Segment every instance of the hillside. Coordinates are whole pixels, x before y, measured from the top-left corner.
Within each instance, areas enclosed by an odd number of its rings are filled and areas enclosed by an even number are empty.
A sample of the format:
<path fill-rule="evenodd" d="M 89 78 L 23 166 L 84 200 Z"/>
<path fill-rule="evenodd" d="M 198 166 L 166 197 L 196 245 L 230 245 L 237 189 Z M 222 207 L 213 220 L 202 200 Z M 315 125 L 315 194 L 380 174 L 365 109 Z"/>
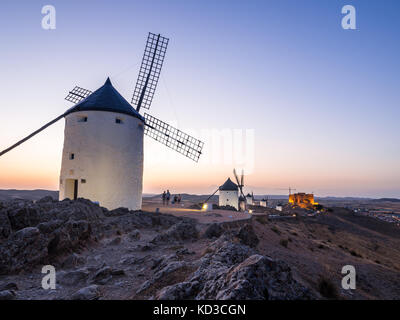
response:
<path fill-rule="evenodd" d="M 396 226 L 372 218 L 356 216 L 349 210 L 338 208 L 314 217 L 301 217 L 283 220 L 269 220 L 266 215 L 247 215 L 235 220 L 235 213 L 218 210 L 207 212 L 191 209 L 188 202 L 178 206 L 158 207 L 162 213 L 168 209 L 169 214 L 121 209 L 110 211 L 83 199 L 56 201 L 47 198 L 36 202 L 16 200 L 0 202 L 0 297 L 13 299 L 286 299 L 400 299 L 400 233 Z M 45 264 L 55 265 L 57 272 L 57 290 L 42 291 L 40 267 Z M 355 266 L 357 274 L 357 289 L 352 291 L 341 290 L 341 267 L 349 264 Z"/>
<path fill-rule="evenodd" d="M 31 190 L 22 190 L 10 189 L 6 189 L 4 190 L 0 190 L 0 200 L 22 199 L 31 200 L 38 200 L 44 197 L 49 196 L 50 196 L 55 199 L 58 199 L 58 191 L 45 190 L 41 189 Z"/>

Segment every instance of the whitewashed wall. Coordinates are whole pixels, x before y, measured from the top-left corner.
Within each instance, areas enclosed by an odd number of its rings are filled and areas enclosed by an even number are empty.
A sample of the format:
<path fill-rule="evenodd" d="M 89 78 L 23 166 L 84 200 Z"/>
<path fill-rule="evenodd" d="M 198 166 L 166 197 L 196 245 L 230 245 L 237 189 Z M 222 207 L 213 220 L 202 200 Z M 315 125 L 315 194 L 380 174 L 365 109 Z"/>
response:
<path fill-rule="evenodd" d="M 219 193 L 219 205 L 222 206 L 229 205 L 236 208 L 238 211 L 238 191 L 228 191 L 220 190 Z"/>
<path fill-rule="evenodd" d="M 246 197 L 246 203 L 249 205 L 253 205 L 253 198 L 251 197 Z"/>
<path fill-rule="evenodd" d="M 118 113 L 101 111 L 82 111 L 72 113 L 66 116 L 62 162 L 60 177 L 60 200 L 67 197 L 66 191 L 67 179 L 78 179 L 78 196 L 99 202 L 100 205 L 110 209 L 121 207 L 126 207 L 133 210 L 141 209 L 142 201 L 143 171 L 143 122 L 132 116 Z M 88 117 L 87 122 L 80 122 L 81 117 Z M 124 123 L 118 125 L 115 121 L 117 117 Z M 74 160 L 70 159 L 70 153 L 74 153 Z M 87 183 L 82 183 L 81 179 L 85 179 Z"/>

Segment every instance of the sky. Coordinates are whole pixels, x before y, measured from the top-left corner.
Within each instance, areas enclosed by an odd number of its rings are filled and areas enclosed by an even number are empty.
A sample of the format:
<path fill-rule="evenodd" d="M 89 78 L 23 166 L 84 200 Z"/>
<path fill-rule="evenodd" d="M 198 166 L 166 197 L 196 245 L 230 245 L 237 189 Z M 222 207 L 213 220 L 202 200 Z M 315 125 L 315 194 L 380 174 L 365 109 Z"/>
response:
<path fill-rule="evenodd" d="M 72 105 L 63 98 L 76 85 L 92 90 L 99 88 L 109 75 L 113 84 L 129 102 L 132 96 L 148 32 L 159 33 L 170 39 L 169 45 L 157 90 L 149 113 L 203 140 L 205 144 L 200 160 L 197 164 L 145 136 L 144 193 L 157 193 L 168 188 L 174 193 L 211 193 L 229 177 L 233 178 L 232 169 L 245 172 L 245 190 L 260 194 L 285 194 L 288 187 L 322 196 L 400 197 L 400 143 L 399 110 L 400 2 L 395 0 L 284 0 L 280 1 L 234 0 L 67 1 L 2 1 L 0 5 L 0 151 L 62 113 Z M 62 120 L 0 158 L 0 189 L 58 189 L 64 125 Z M 42 29 L 43 5 L 53 5 L 56 10 L 56 30 Z M 356 30 L 342 29 L 343 5 L 353 5 L 356 10 Z"/>

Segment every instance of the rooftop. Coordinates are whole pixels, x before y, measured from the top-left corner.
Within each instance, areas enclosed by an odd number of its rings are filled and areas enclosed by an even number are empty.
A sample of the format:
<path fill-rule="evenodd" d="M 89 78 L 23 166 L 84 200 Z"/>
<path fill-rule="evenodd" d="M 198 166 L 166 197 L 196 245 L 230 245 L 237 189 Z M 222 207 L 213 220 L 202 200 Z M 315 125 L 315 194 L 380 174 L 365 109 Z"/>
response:
<path fill-rule="evenodd" d="M 219 190 L 226 191 L 236 191 L 238 190 L 238 186 L 228 178 L 225 182 L 224 184 L 219 187 Z"/>
<path fill-rule="evenodd" d="M 65 114 L 81 111 L 104 111 L 120 113 L 129 115 L 137 118 L 144 121 L 144 119 L 118 91 L 113 87 L 109 78 L 107 78 L 105 84 L 94 92 L 71 108 L 67 110 Z"/>

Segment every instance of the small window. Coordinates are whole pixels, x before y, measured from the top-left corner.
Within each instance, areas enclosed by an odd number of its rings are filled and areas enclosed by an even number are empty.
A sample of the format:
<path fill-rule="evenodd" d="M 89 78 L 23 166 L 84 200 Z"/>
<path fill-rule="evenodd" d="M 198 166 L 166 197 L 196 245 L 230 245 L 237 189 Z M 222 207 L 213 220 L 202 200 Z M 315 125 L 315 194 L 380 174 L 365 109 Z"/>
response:
<path fill-rule="evenodd" d="M 75 158 L 74 153 L 70 153 L 69 158 L 71 160 L 73 160 Z"/>
<path fill-rule="evenodd" d="M 119 124 L 123 124 L 123 120 L 120 118 L 116 118 L 115 121 L 115 123 Z"/>
<path fill-rule="evenodd" d="M 87 122 L 88 121 L 88 117 L 86 116 L 79 116 L 78 118 L 78 122 Z"/>
<path fill-rule="evenodd" d="M 81 183 L 84 184 L 82 183 L 86 183 L 86 179 L 81 179 Z"/>

